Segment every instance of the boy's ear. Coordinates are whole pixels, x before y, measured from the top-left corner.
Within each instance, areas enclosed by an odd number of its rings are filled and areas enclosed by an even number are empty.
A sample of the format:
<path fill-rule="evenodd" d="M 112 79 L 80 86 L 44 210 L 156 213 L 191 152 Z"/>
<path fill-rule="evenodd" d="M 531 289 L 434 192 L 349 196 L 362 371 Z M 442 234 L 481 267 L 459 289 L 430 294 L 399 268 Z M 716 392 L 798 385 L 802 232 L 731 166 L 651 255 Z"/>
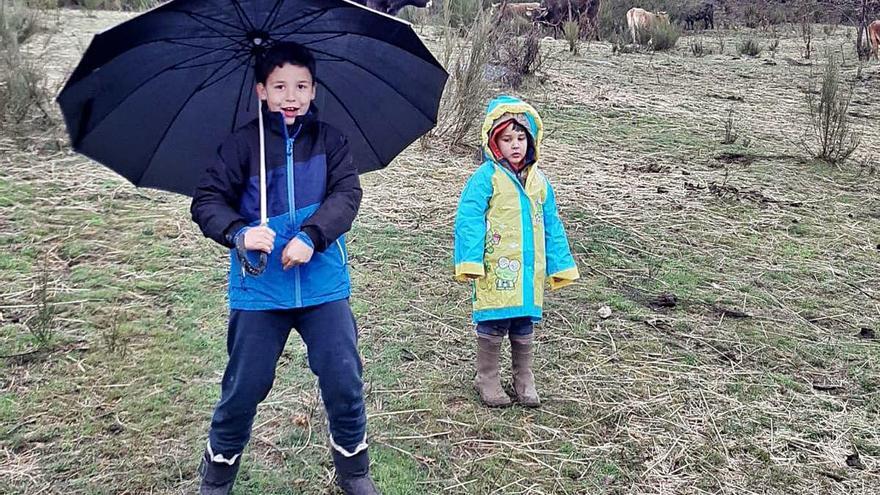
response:
<path fill-rule="evenodd" d="M 258 97 L 262 100 L 267 100 L 267 92 L 263 83 L 257 83 L 255 86 L 255 90 Z"/>

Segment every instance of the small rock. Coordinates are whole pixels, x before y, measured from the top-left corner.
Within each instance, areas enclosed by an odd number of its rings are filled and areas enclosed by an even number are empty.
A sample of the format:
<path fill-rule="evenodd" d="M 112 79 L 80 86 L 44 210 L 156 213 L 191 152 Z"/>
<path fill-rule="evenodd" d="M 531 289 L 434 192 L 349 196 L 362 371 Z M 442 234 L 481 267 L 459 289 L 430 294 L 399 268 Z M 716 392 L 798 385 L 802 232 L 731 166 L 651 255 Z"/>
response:
<path fill-rule="evenodd" d="M 610 307 L 606 305 L 607 306 L 603 306 L 598 310 L 598 314 L 600 318 L 605 319 L 609 318 L 611 316 L 612 312 L 611 308 Z"/>
<path fill-rule="evenodd" d="M 677 298 L 675 294 L 669 293 L 662 293 L 649 301 L 649 305 L 655 308 L 664 307 L 669 308 L 677 306 Z"/>
<path fill-rule="evenodd" d="M 847 456 L 846 461 L 847 466 L 852 467 L 856 469 L 864 470 L 865 466 L 862 462 L 858 453 L 854 453 Z"/>

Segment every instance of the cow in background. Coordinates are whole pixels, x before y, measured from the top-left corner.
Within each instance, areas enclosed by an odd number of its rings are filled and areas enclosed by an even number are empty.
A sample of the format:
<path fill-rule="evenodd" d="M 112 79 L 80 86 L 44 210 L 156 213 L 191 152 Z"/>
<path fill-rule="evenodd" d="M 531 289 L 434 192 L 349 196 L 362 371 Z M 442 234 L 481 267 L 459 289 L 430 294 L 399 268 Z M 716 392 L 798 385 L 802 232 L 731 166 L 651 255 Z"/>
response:
<path fill-rule="evenodd" d="M 869 43 L 871 50 L 871 54 L 880 62 L 880 20 L 875 20 L 867 26 L 868 38 Z"/>
<path fill-rule="evenodd" d="M 640 8 L 632 8 L 626 13 L 627 24 L 632 36 L 633 44 L 639 44 L 639 34 L 647 32 L 650 33 L 656 26 L 663 25 L 669 25 L 669 15 L 665 12 L 661 12 L 653 13 Z"/>
<path fill-rule="evenodd" d="M 543 5 L 546 9 L 546 13 L 539 20 L 559 30 L 565 22 L 571 20 L 579 23 L 582 34 L 596 38 L 598 37 L 598 15 L 601 4 L 601 0 L 542 0 Z"/>
<path fill-rule="evenodd" d="M 704 25 L 704 29 L 714 29 L 714 15 L 715 7 L 712 2 L 705 2 L 698 7 L 686 10 L 683 17 L 684 19 L 686 29 L 693 30 L 696 22 L 703 21 Z"/>
<path fill-rule="evenodd" d="M 516 17 L 520 17 L 531 21 L 535 21 L 545 16 L 548 10 L 539 2 L 510 3 L 504 2 L 500 3 L 492 4 L 492 9 L 499 11 L 499 18 L 504 19 L 511 19 Z"/>

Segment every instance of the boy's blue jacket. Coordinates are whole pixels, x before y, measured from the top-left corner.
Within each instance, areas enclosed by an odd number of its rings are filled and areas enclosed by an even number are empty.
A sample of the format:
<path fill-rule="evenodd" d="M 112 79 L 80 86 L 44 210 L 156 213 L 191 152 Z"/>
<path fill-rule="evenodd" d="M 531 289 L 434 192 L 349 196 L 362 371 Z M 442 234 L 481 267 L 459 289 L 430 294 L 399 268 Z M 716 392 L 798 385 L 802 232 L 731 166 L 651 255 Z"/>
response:
<path fill-rule="evenodd" d="M 344 233 L 350 229 L 357 212 L 362 195 L 357 169 L 353 162 L 346 137 L 333 127 L 317 120 L 313 107 L 308 114 L 298 118 L 294 126 L 285 126 L 282 114 L 264 112 L 265 147 L 266 151 L 268 225 L 276 234 L 274 249 L 269 256 L 266 270 L 259 276 L 245 275 L 234 251 L 230 251 L 229 296 L 230 308 L 240 310 L 267 310 L 305 307 L 349 297 L 350 287 Z M 257 119 L 232 133 L 219 148 L 215 162 L 208 167 L 195 190 L 191 207 L 192 217 L 206 236 L 227 247 L 233 248 L 233 235 L 245 226 L 257 226 L 260 220 L 259 161 L 259 128 Z M 297 235 L 316 250 L 309 262 L 285 271 L 282 267 L 281 254 L 287 243 Z"/>

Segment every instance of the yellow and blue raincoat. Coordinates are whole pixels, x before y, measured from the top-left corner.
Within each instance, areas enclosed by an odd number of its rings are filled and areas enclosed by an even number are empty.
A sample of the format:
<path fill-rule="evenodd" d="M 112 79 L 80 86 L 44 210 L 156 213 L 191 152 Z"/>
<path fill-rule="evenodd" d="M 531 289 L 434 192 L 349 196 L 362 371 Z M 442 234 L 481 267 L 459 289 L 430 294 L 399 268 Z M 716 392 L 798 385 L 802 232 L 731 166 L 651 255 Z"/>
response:
<path fill-rule="evenodd" d="M 485 160 L 468 181 L 462 193 L 456 216 L 454 249 L 455 279 L 461 281 L 474 280 L 473 321 L 478 322 L 519 317 L 531 317 L 534 322 L 541 319 L 545 280 L 549 278 L 551 290 L 571 284 L 579 276 L 557 209 L 554 193 L 550 183 L 534 163 L 527 168 L 524 186 L 514 173 L 503 165 L 491 150 L 489 140 L 495 128 L 511 119 L 518 121 L 527 128 L 534 150 L 526 154 L 537 162 L 543 133 L 542 119 L 532 106 L 514 97 L 502 96 L 490 102 L 482 128 L 482 143 Z"/>

